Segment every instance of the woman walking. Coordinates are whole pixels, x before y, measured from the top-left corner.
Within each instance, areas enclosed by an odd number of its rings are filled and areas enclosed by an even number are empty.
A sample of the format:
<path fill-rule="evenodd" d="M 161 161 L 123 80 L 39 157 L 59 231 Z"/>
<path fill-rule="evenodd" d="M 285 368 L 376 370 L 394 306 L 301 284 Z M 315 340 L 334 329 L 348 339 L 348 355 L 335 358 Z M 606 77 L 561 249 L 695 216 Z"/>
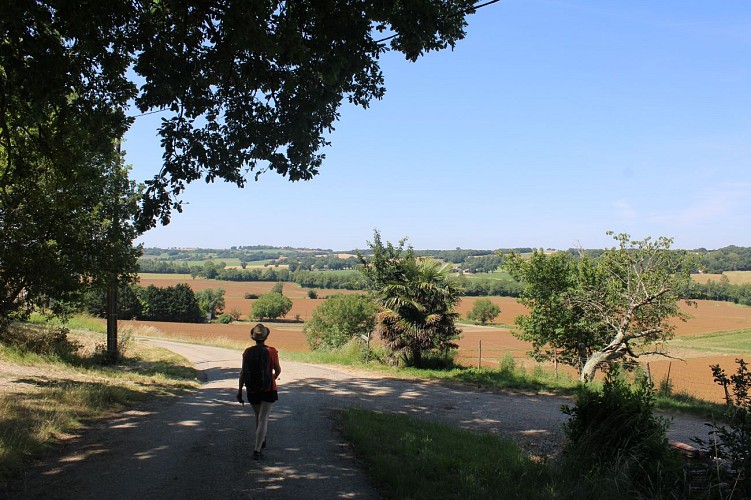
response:
<path fill-rule="evenodd" d="M 252 328 L 250 334 L 256 345 L 248 348 L 242 354 L 242 368 L 239 379 L 239 388 L 237 394 L 237 401 L 244 403 L 242 391 L 243 386 L 246 386 L 248 400 L 254 411 L 256 422 L 256 427 L 253 457 L 256 461 L 262 457 L 261 451 L 266 445 L 266 438 L 268 421 L 272 405 L 278 400 L 278 395 L 276 381 L 281 372 L 278 351 L 273 347 L 264 344 L 269 335 L 270 331 L 267 327 L 260 323 Z"/>

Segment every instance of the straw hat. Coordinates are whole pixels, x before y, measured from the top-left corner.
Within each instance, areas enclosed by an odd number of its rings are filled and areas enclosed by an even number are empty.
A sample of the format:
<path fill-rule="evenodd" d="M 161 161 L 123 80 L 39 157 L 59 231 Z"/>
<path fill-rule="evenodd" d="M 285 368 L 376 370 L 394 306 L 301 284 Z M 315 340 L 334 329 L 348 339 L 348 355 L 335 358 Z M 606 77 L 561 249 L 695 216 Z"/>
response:
<path fill-rule="evenodd" d="M 251 330 L 250 335 L 253 340 L 260 341 L 265 341 L 269 335 L 271 331 L 267 327 L 260 323 L 256 324 Z"/>

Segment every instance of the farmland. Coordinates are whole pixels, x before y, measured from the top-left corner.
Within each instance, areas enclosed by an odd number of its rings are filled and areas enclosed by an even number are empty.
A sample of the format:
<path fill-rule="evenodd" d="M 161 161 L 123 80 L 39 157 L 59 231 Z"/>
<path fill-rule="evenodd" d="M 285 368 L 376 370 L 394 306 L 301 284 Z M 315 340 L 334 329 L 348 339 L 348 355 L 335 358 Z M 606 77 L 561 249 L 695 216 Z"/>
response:
<path fill-rule="evenodd" d="M 649 371 L 657 382 L 669 376 L 675 391 L 686 391 L 692 395 L 718 401 L 723 397 L 722 389 L 712 381 L 709 365 L 718 363 L 728 371 L 734 371 L 735 357 L 751 354 L 748 347 L 751 336 L 751 307 L 739 306 L 728 302 L 698 301 L 696 307 L 682 305 L 683 310 L 693 317 L 686 322 L 676 322 L 676 337 L 670 344 L 671 354 L 683 359 L 653 358 L 649 360 Z M 500 307 L 501 313 L 495 320 L 496 326 L 462 325 L 463 334 L 459 341 L 458 362 L 468 365 L 498 366 L 499 360 L 510 354 L 521 364 L 531 368 L 534 363 L 525 356 L 529 345 L 513 336 L 510 331 L 517 316 L 526 311 L 513 297 L 490 297 L 491 301 Z M 304 351 L 308 349 L 302 330 L 302 323 L 293 321 L 298 317 L 303 321 L 309 318 L 313 310 L 329 295 L 340 293 L 363 293 L 343 290 L 317 290 L 319 299 L 307 298 L 307 290 L 293 283 L 284 283 L 283 294 L 292 300 L 294 306 L 283 322 L 271 323 L 274 345 L 284 351 Z M 201 279 L 193 279 L 188 275 L 143 275 L 140 285 L 172 286 L 178 283 L 188 283 L 196 291 L 211 288 L 225 289 L 225 310 L 237 309 L 245 321 L 254 300 L 244 298 L 246 293 L 257 294 L 269 292 L 275 283 L 270 282 L 231 282 Z M 207 324 L 159 323 L 148 323 L 169 335 L 199 340 L 223 338 L 242 343 L 248 340 L 248 322 L 225 325 L 215 323 Z M 463 319 L 472 307 L 477 297 L 464 297 L 457 309 Z"/>

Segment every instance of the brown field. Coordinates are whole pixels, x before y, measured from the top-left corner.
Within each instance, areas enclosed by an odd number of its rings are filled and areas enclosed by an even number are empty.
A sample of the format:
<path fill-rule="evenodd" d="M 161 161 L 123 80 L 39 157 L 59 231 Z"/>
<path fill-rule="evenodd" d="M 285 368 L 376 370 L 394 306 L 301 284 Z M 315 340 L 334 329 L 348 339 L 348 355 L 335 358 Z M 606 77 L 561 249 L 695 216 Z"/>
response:
<path fill-rule="evenodd" d="M 675 391 L 686 391 L 695 396 L 722 402 L 723 390 L 713 382 L 709 364 L 719 364 L 729 373 L 735 371 L 734 359 L 744 353 L 722 355 L 688 352 L 674 353 L 685 360 L 649 359 L 649 369 L 656 383 L 664 379 L 670 370 L 670 379 Z M 479 363 L 486 367 L 497 366 L 500 360 L 508 354 L 529 368 L 535 364 L 525 356 L 529 345 L 515 338 L 507 328 L 461 325 L 463 333 L 459 341 L 458 359 L 461 364 L 475 366 Z M 676 336 L 686 336 L 707 333 L 751 329 L 751 307 L 741 306 L 726 302 L 698 301 L 696 308 L 682 305 L 682 309 L 693 317 L 686 322 L 677 322 Z M 208 288 L 224 288 L 226 311 L 237 308 L 246 320 L 253 300 L 243 299 L 247 292 L 258 294 L 270 291 L 274 284 L 270 282 L 228 282 L 202 279 L 190 280 L 162 277 L 150 279 L 142 277 L 140 285 L 169 286 L 186 281 L 196 291 Z M 192 324 L 145 322 L 124 322 L 154 326 L 165 333 L 190 338 L 201 339 L 221 337 L 244 342 L 248 341 L 249 323 L 219 324 Z M 326 296 L 338 293 L 363 293 L 343 290 L 316 290 L 320 299 L 307 299 L 307 290 L 293 283 L 284 282 L 283 293 L 293 301 L 293 307 L 286 318 L 288 322 L 298 316 L 303 320 L 309 318 L 312 311 Z M 287 322 L 269 322 L 272 333 L 270 344 L 284 351 L 308 351 L 301 323 Z M 500 306 L 501 312 L 495 324 L 512 326 L 516 317 L 525 312 L 525 308 L 518 304 L 514 298 L 490 297 L 491 301 Z M 478 297 L 465 297 L 456 308 L 464 318 Z"/>

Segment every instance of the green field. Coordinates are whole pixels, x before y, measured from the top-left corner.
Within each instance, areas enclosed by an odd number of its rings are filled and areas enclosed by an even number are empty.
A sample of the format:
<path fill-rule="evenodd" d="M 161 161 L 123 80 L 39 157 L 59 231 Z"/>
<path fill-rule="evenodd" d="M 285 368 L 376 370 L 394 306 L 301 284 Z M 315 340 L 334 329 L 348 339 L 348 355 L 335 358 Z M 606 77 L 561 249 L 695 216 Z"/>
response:
<path fill-rule="evenodd" d="M 698 350 L 701 351 L 751 354 L 751 330 L 740 330 L 732 332 L 723 332 L 689 336 L 677 338 L 671 341 L 671 345 L 675 347 Z"/>
<path fill-rule="evenodd" d="M 480 273 L 463 275 L 468 279 L 471 280 L 492 279 L 496 280 L 505 281 L 513 280 L 510 274 L 503 270 L 499 270 L 489 273 Z"/>

